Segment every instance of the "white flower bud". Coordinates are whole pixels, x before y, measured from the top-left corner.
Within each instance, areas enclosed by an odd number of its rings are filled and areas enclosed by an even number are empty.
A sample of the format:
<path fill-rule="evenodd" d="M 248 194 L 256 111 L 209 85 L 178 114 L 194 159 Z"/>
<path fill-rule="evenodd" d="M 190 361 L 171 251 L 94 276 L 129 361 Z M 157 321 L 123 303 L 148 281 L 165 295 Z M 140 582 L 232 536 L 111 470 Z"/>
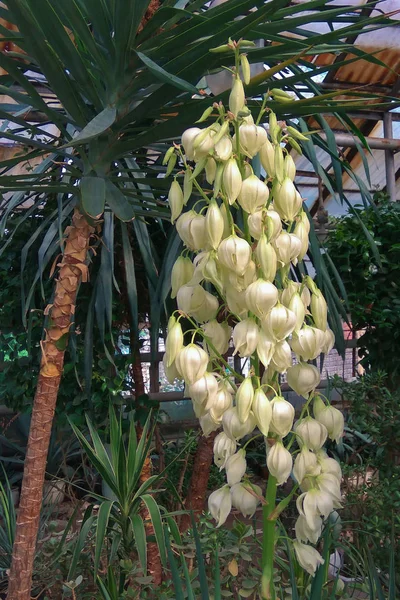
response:
<path fill-rule="evenodd" d="M 238 353 L 241 358 L 244 358 L 252 355 L 256 349 L 259 337 L 259 328 L 253 319 L 245 319 L 234 326 L 232 337 L 235 350 L 234 355 Z"/>
<path fill-rule="evenodd" d="M 208 500 L 208 505 L 210 512 L 213 517 L 217 522 L 217 528 L 224 524 L 231 510 L 232 506 L 230 489 L 228 485 L 226 485 L 221 488 L 211 493 Z"/>
<path fill-rule="evenodd" d="M 296 333 L 300 330 L 303 324 L 305 316 L 305 309 L 304 304 L 299 293 L 294 293 L 290 301 L 288 307 L 296 316 L 296 325 L 294 329 Z"/>
<path fill-rule="evenodd" d="M 324 335 L 319 329 L 305 325 L 298 333 L 293 335 L 291 342 L 291 347 L 298 357 L 305 361 L 314 360 L 320 353 Z"/>
<path fill-rule="evenodd" d="M 209 358 L 206 352 L 202 348 L 195 344 L 191 343 L 179 352 L 176 358 L 176 365 L 178 370 L 187 384 L 193 384 L 205 374 L 207 367 Z"/>
<path fill-rule="evenodd" d="M 238 483 L 232 486 L 231 491 L 232 503 L 235 508 L 241 512 L 244 517 L 251 517 L 253 516 L 260 501 L 259 499 L 262 495 L 261 489 L 258 485 L 247 483 Z"/>
<path fill-rule="evenodd" d="M 327 328 L 327 305 L 325 300 L 321 292 L 318 289 L 311 297 L 311 313 L 316 327 L 325 332 Z"/>
<path fill-rule="evenodd" d="M 220 243 L 218 250 L 218 258 L 222 265 L 235 272 L 240 276 L 244 274 L 251 260 L 251 248 L 247 241 L 235 235 L 231 235 Z"/>
<path fill-rule="evenodd" d="M 275 343 L 264 331 L 260 330 L 258 339 L 257 350 L 257 354 L 259 359 L 266 369 L 270 363 L 275 350 Z"/>
<path fill-rule="evenodd" d="M 307 417 L 296 422 L 294 429 L 295 429 L 297 440 L 300 447 L 304 445 L 309 449 L 316 451 L 322 448 L 327 438 L 328 433 L 326 427 L 311 417 Z"/>
<path fill-rule="evenodd" d="M 190 285 L 185 285 L 180 288 L 177 295 L 177 303 L 179 310 L 193 317 L 200 322 L 206 321 L 215 317 L 219 307 L 218 299 L 199 285 L 192 286 Z"/>
<path fill-rule="evenodd" d="M 292 280 L 288 280 L 285 288 L 283 289 L 280 300 L 282 304 L 288 308 L 289 308 L 290 302 L 292 298 L 295 294 L 299 292 L 300 288 L 300 284 L 299 283 Z"/>
<path fill-rule="evenodd" d="M 290 154 L 286 154 L 284 161 L 284 170 L 285 176 L 289 178 L 292 181 L 294 181 L 296 174 L 296 166 L 294 161 L 291 155 Z"/>
<path fill-rule="evenodd" d="M 245 104 L 245 94 L 243 84 L 240 78 L 235 76 L 229 98 L 229 111 L 237 118 L 238 112 L 242 110 Z"/>
<path fill-rule="evenodd" d="M 326 355 L 333 349 L 335 342 L 335 336 L 333 332 L 330 328 L 327 327 L 326 331 L 324 333 L 324 340 L 320 351 Z"/>
<path fill-rule="evenodd" d="M 247 467 L 247 463 L 245 458 L 246 454 L 245 450 L 241 449 L 227 459 L 225 467 L 228 485 L 232 486 L 240 482 L 244 475 Z"/>
<path fill-rule="evenodd" d="M 183 192 L 178 182 L 175 179 L 171 184 L 170 189 L 168 195 L 168 201 L 170 206 L 171 212 L 171 224 L 178 218 L 182 211 L 184 203 L 183 198 Z"/>
<path fill-rule="evenodd" d="M 247 308 L 245 302 L 244 292 L 239 292 L 235 287 L 234 289 L 231 285 L 227 285 L 225 291 L 225 299 L 228 307 L 231 312 L 241 318 L 247 317 Z"/>
<path fill-rule="evenodd" d="M 271 365 L 277 372 L 281 373 L 285 373 L 288 368 L 292 366 L 292 354 L 291 349 L 288 343 L 284 340 L 275 344 L 274 352 L 271 361 Z"/>
<path fill-rule="evenodd" d="M 290 403 L 281 396 L 275 396 L 271 402 L 272 416 L 270 427 L 270 431 L 277 434 L 281 437 L 285 437 L 290 432 L 292 428 L 295 414 L 295 410 L 292 404 Z"/>
<path fill-rule="evenodd" d="M 222 355 L 226 353 L 229 347 L 229 342 L 231 337 L 232 329 L 226 322 L 220 323 L 214 319 L 201 326 L 205 334 L 210 340 L 213 345 L 219 354 Z M 207 341 L 205 339 L 205 344 L 210 355 L 214 356 L 214 351 L 207 345 Z"/>
<path fill-rule="evenodd" d="M 297 509 L 300 514 L 305 517 L 308 525 L 311 529 L 315 528 L 315 520 L 322 515 L 326 519 L 333 510 L 333 498 L 324 491 L 313 488 L 308 491 L 303 493 L 297 498 L 296 503 Z"/>
<path fill-rule="evenodd" d="M 212 248 L 217 249 L 221 241 L 224 229 L 224 220 L 220 210 L 216 201 L 212 199 L 207 210 L 205 221 L 206 236 Z"/>
<path fill-rule="evenodd" d="M 274 307 L 278 299 L 278 290 L 271 282 L 259 279 L 248 287 L 245 293 L 245 299 L 248 310 L 260 318 L 264 317 L 268 314 L 272 307 Z"/>
<path fill-rule="evenodd" d="M 195 138 L 201 131 L 201 129 L 197 127 L 186 129 L 182 135 L 182 145 L 183 145 L 186 157 L 189 161 L 194 159 L 194 154 L 193 143 Z"/>
<path fill-rule="evenodd" d="M 275 174 L 277 182 L 282 183 L 285 177 L 284 161 L 283 156 L 283 151 L 280 145 L 276 144 L 274 149 L 275 157 L 274 165 L 275 167 Z"/>
<path fill-rule="evenodd" d="M 199 417 L 199 423 L 202 430 L 204 436 L 206 437 L 219 428 L 219 423 L 216 423 L 212 418 L 209 412 L 206 412 L 203 416 Z"/>
<path fill-rule="evenodd" d="M 307 475 L 315 475 L 318 468 L 316 455 L 312 452 L 304 445 L 301 451 L 297 455 L 294 464 L 293 473 L 298 483 L 301 484 L 304 479 Z"/>
<path fill-rule="evenodd" d="M 183 343 L 184 339 L 182 329 L 180 323 L 173 316 L 169 318 L 168 327 L 168 332 L 166 340 L 166 363 L 167 367 L 170 367 L 183 347 Z"/>
<path fill-rule="evenodd" d="M 259 152 L 260 160 L 263 167 L 267 173 L 268 177 L 273 178 L 275 175 L 275 152 L 274 147 L 268 139 L 264 143 Z"/>
<path fill-rule="evenodd" d="M 255 418 L 251 411 L 246 422 L 242 424 L 239 419 L 238 412 L 236 407 L 232 407 L 225 412 L 222 417 L 222 423 L 223 429 L 227 436 L 234 440 L 238 441 L 243 437 L 253 431 L 256 425 Z"/>
<path fill-rule="evenodd" d="M 250 124 L 244 123 L 239 128 L 239 132 L 240 148 L 243 153 L 250 158 L 254 158 L 261 148 L 268 140 L 267 134 L 264 128 L 260 126 L 254 124 Z"/>
<path fill-rule="evenodd" d="M 324 564 L 324 560 L 320 554 L 316 549 L 309 545 L 304 544 L 294 540 L 293 545 L 297 559 L 302 568 L 307 571 L 310 575 L 314 575 L 318 566 Z"/>
<path fill-rule="evenodd" d="M 171 298 L 175 298 L 180 288 L 191 280 L 194 272 L 194 266 L 189 258 L 186 258 L 180 255 L 175 262 L 172 269 L 171 274 Z"/>
<path fill-rule="evenodd" d="M 266 235 L 262 235 L 257 245 L 256 252 L 256 256 L 262 270 L 264 278 L 268 281 L 273 281 L 275 277 L 277 269 L 277 258 L 275 250 L 271 243 L 268 242 Z"/>
<path fill-rule="evenodd" d="M 307 398 L 309 393 L 317 387 L 320 381 L 320 374 L 317 368 L 313 365 L 301 362 L 287 370 L 287 381 L 290 387 L 298 394 Z"/>
<path fill-rule="evenodd" d="M 344 431 L 344 416 L 339 410 L 330 405 L 326 406 L 323 401 L 319 396 L 316 396 L 313 401 L 313 409 L 314 415 L 318 422 L 325 426 L 329 434 L 329 438 L 339 443 Z"/>
<path fill-rule="evenodd" d="M 295 525 L 295 529 L 296 537 L 299 542 L 305 542 L 309 541 L 316 544 L 322 533 L 322 521 L 319 516 L 315 520 L 315 528 L 310 528 L 304 516 L 300 515 L 297 520 Z"/>
<path fill-rule="evenodd" d="M 342 471 L 340 465 L 337 460 L 333 459 L 328 456 L 324 450 L 321 450 L 316 453 L 317 460 L 320 467 L 322 473 L 327 473 L 331 474 L 335 476 L 340 483 L 342 479 Z"/>
<path fill-rule="evenodd" d="M 230 392 L 230 387 L 225 383 L 223 382 L 219 385 L 217 393 L 213 400 L 212 405 L 210 408 L 210 414 L 215 422 L 220 423 L 223 415 L 228 409 L 232 407 L 233 402 L 233 398 Z"/>
<path fill-rule="evenodd" d="M 213 405 L 218 389 L 218 382 L 216 378 L 212 373 L 206 372 L 202 377 L 189 386 L 188 393 L 192 400 L 198 404 L 204 406 L 207 411 Z"/>
<path fill-rule="evenodd" d="M 176 379 L 181 379 L 180 373 L 179 373 L 177 369 L 174 361 L 170 366 L 167 366 L 166 361 L 166 354 L 164 354 L 163 359 L 163 363 L 164 373 L 167 380 L 170 384 L 173 384 Z"/>
<path fill-rule="evenodd" d="M 224 190 L 229 203 L 232 205 L 236 200 L 241 190 L 242 184 L 242 177 L 236 159 L 232 158 L 226 162 L 224 169 L 222 178 Z"/>
<path fill-rule="evenodd" d="M 215 156 L 220 160 L 224 162 L 230 159 L 232 152 L 232 143 L 231 139 L 228 135 L 224 135 L 215 145 L 214 150 Z"/>
<path fill-rule="evenodd" d="M 264 207 L 269 197 L 269 189 L 256 175 L 252 174 L 243 181 L 240 192 L 237 199 L 241 207 L 248 213 L 253 213 Z"/>
<path fill-rule="evenodd" d="M 290 475 L 293 463 L 291 454 L 283 445 L 279 440 L 271 447 L 267 448 L 267 466 L 270 474 L 276 478 L 278 485 L 285 483 Z"/>
<path fill-rule="evenodd" d="M 264 436 L 267 436 L 269 431 L 271 419 L 272 419 L 272 408 L 271 403 L 268 399 L 261 387 L 255 390 L 253 401 L 252 408 L 256 421 L 256 423 L 259 429 Z"/>
<path fill-rule="evenodd" d="M 236 405 L 239 419 L 243 424 L 247 421 L 252 406 L 254 395 L 254 390 L 252 380 L 250 376 L 245 378 L 238 388 L 236 395 Z"/>
<path fill-rule="evenodd" d="M 296 315 L 280 303 L 278 302 L 266 316 L 262 322 L 262 326 L 264 330 L 270 338 L 276 341 L 282 341 L 290 335 L 296 326 Z"/>
<path fill-rule="evenodd" d="M 213 184 L 216 174 L 217 165 L 215 160 L 211 156 L 207 158 L 207 160 L 205 166 L 206 181 L 211 185 Z"/>
<path fill-rule="evenodd" d="M 214 461 L 215 465 L 221 469 L 225 467 L 227 459 L 235 453 L 237 445 L 235 441 L 228 437 L 224 432 L 220 432 L 216 437 L 214 441 L 213 451 L 214 453 Z"/>
<path fill-rule="evenodd" d="M 302 260 L 306 254 L 308 250 L 309 243 L 308 232 L 305 225 L 300 221 L 296 226 L 293 233 L 301 242 L 301 248 L 297 258 L 300 262 Z"/>
<path fill-rule="evenodd" d="M 279 214 L 282 220 L 289 223 L 293 222 L 300 210 L 302 205 L 302 199 L 297 192 L 292 180 L 285 176 L 281 185 L 276 186 L 274 193 L 274 208 Z"/>

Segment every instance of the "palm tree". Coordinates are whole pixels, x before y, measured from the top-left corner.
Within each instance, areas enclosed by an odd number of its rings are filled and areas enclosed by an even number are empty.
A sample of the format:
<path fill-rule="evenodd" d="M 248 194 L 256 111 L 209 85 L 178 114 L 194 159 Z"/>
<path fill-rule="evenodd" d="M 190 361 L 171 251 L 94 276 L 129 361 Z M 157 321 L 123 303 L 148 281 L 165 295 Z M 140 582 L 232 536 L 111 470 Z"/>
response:
<path fill-rule="evenodd" d="M 39 211 L 44 203 L 54 206 L 51 217 L 40 223 L 34 237 L 43 239 L 38 256 L 38 271 L 25 301 L 29 310 L 33 289 L 57 254 L 54 293 L 46 309 L 41 365 L 34 402 L 8 594 L 8 600 L 29 600 L 47 451 L 68 336 L 79 284 L 87 279 L 92 243 L 101 238 L 101 265 L 95 300 L 100 327 L 103 333 L 110 321 L 113 281 L 113 242 L 114 222 L 119 219 L 132 321 L 137 328 L 137 296 L 130 235 L 135 236 L 140 244 L 150 291 L 153 337 L 158 337 L 158 322 L 168 290 L 170 268 L 179 250 L 179 239 L 171 237 L 164 262 L 157 266 L 147 224 L 151 220 L 169 220 L 164 172 L 160 157 L 166 149 L 214 100 L 204 89 L 203 75 L 220 70 L 227 57 L 209 50 L 227 42 L 227 38 L 268 39 L 266 46 L 250 48 L 248 56 L 250 63 L 268 63 L 264 72 L 254 77 L 248 89 L 250 108 L 259 107 L 262 93 L 272 86 L 294 91 L 302 102 L 270 103 L 271 108 L 286 120 L 335 110 L 344 122 L 350 123 L 345 114 L 348 107 L 361 108 L 358 98 L 335 103 L 333 94 L 322 95 L 312 77 L 321 69 L 309 60 L 320 53 L 338 54 L 355 49 L 345 41 L 369 26 L 382 26 L 391 23 L 382 16 L 366 19 L 362 12 L 350 8 L 326 6 L 325 0 L 311 0 L 306 5 L 312 16 L 303 13 L 304 6 L 292 5 L 286 0 L 233 0 L 208 10 L 205 0 L 150 2 L 146 0 L 72 0 L 60 3 L 53 0 L 9 0 L 0 7 L 0 16 L 12 26 L 0 28 L 12 50 L 0 54 L 1 91 L 14 101 L 0 106 L 0 117 L 10 123 L 0 135 L 21 147 L 23 152 L 0 163 L 2 174 L 1 187 L 6 196 L 2 206 L 2 231 L 7 231 L 7 217 L 30 206 Z M 306 26 L 312 20 L 330 23 L 346 15 L 346 24 L 341 30 L 318 35 Z M 338 169 L 341 165 L 335 145 L 319 138 L 318 143 L 329 151 Z M 335 315 L 342 309 L 339 298 L 330 293 Z M 7 245 L 12 242 L 12 232 L 7 232 Z M 28 171 L 21 168 L 24 164 L 35 165 Z M 296 32 L 295 38 L 284 34 L 289 30 Z"/>

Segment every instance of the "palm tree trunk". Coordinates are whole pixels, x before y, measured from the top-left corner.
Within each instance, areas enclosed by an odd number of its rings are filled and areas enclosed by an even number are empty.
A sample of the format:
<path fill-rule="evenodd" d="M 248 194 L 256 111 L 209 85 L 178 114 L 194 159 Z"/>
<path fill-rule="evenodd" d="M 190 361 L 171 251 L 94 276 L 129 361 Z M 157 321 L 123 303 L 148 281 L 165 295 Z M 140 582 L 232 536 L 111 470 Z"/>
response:
<path fill-rule="evenodd" d="M 202 436 L 199 441 L 192 469 L 192 475 L 186 499 L 185 506 L 187 510 L 193 511 L 196 520 L 204 510 L 208 483 L 213 456 L 213 445 L 217 432 L 213 432 L 207 437 Z M 183 515 L 180 525 L 180 530 L 183 532 L 190 528 L 191 522 L 190 512 Z"/>
<path fill-rule="evenodd" d="M 30 600 L 33 568 L 42 501 L 44 478 L 55 407 L 63 369 L 64 356 L 79 283 L 87 280 L 87 267 L 86 262 L 90 237 L 94 230 L 76 208 L 70 225 L 66 228 L 64 253 L 59 266 L 58 277 L 56 281 L 53 304 L 49 304 L 44 313 L 49 315 L 48 328 L 45 332 L 45 338 L 42 344 L 42 356 L 36 391 L 33 406 L 21 494 L 9 581 L 7 600 Z"/>

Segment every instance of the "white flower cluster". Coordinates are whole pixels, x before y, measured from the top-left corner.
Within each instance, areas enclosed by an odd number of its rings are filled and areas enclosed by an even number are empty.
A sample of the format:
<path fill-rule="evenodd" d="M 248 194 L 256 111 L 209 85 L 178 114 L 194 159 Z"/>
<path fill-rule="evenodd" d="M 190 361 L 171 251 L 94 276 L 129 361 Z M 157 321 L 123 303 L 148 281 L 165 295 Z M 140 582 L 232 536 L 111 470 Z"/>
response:
<path fill-rule="evenodd" d="M 164 364 L 167 377 L 183 379 L 205 436 L 222 427 L 214 442 L 215 463 L 226 471 L 227 485 L 211 494 L 208 507 L 220 526 L 224 523 L 233 505 L 246 516 L 254 514 L 262 491 L 244 478 L 246 471 L 245 449 L 237 449 L 238 442 L 257 428 L 265 436 L 268 469 L 279 485 L 285 483 L 292 472 L 302 491 L 296 503 L 300 514 L 296 525 L 297 555 L 304 554 L 303 567 L 314 572 L 320 558 L 317 551 L 304 544 L 318 541 L 323 521 L 340 502 L 340 467 L 321 450 L 328 436 L 338 441 L 343 431 L 343 416 L 314 392 L 321 378 L 318 369 L 309 363 L 321 353 L 328 354 L 334 344 L 334 335 L 327 325 L 327 305 L 322 293 L 310 277 L 297 281 L 290 278 L 294 266 L 304 258 L 308 248 L 309 220 L 302 206 L 302 200 L 293 182 L 296 171 L 294 161 L 282 145 L 288 140 L 295 146 L 295 130 L 277 122 L 274 112 L 269 113 L 269 130 L 255 123 L 246 106 L 242 81 L 235 75 L 227 112 L 220 103 L 207 111 L 207 118 L 214 109 L 218 116 L 214 123 L 202 129 L 194 127 L 183 132 L 182 147 L 175 146 L 166 157 L 166 163 L 175 152 L 184 166 L 183 186 L 175 177 L 168 195 L 173 221 L 186 248 L 171 270 L 172 297 L 177 299 L 178 311 L 169 321 Z M 307 410 L 294 427 L 300 449 L 294 461 L 285 439 L 293 440 L 294 407 L 279 394 L 278 375 L 286 372 L 289 386 L 307 400 Z M 232 339 L 235 354 L 252 360 L 253 368 L 236 389 L 224 358 Z M 257 154 L 267 174 L 265 182 L 254 174 L 250 162 Z M 184 334 L 180 322 L 186 317 L 194 327 Z M 196 178 L 204 173 L 209 189 L 202 189 Z M 190 210 L 182 211 L 195 191 L 196 201 Z M 314 419 L 307 413 L 311 399 L 313 403 Z M 261 363 L 265 370 L 261 379 L 256 366 Z M 292 351 L 300 362 L 292 364 Z"/>

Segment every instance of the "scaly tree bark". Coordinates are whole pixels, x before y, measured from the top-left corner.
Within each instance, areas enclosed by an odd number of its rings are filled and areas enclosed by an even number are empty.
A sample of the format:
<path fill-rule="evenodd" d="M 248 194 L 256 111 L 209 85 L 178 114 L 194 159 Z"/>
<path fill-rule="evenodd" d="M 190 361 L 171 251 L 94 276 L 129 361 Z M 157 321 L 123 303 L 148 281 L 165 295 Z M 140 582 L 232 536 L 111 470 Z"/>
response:
<path fill-rule="evenodd" d="M 204 509 L 208 484 L 213 457 L 213 445 L 217 432 L 213 432 L 207 437 L 201 436 L 196 452 L 193 467 L 192 475 L 186 499 L 185 506 L 186 510 L 193 511 L 196 520 Z M 180 524 L 180 530 L 183 532 L 190 528 L 191 524 L 191 520 L 190 513 L 183 515 Z"/>
<path fill-rule="evenodd" d="M 43 493 L 43 486 L 50 438 L 57 397 L 63 369 L 64 358 L 71 321 L 74 312 L 77 291 L 80 281 L 87 281 L 87 267 L 86 263 L 90 237 L 94 230 L 76 209 L 72 219 L 72 224 L 65 229 L 65 248 L 58 270 L 53 303 L 47 306 L 45 313 L 49 315 L 49 322 L 42 345 L 42 358 L 33 407 L 24 471 L 11 568 L 9 578 L 7 600 L 30 600 L 31 590 L 33 567 Z"/>

